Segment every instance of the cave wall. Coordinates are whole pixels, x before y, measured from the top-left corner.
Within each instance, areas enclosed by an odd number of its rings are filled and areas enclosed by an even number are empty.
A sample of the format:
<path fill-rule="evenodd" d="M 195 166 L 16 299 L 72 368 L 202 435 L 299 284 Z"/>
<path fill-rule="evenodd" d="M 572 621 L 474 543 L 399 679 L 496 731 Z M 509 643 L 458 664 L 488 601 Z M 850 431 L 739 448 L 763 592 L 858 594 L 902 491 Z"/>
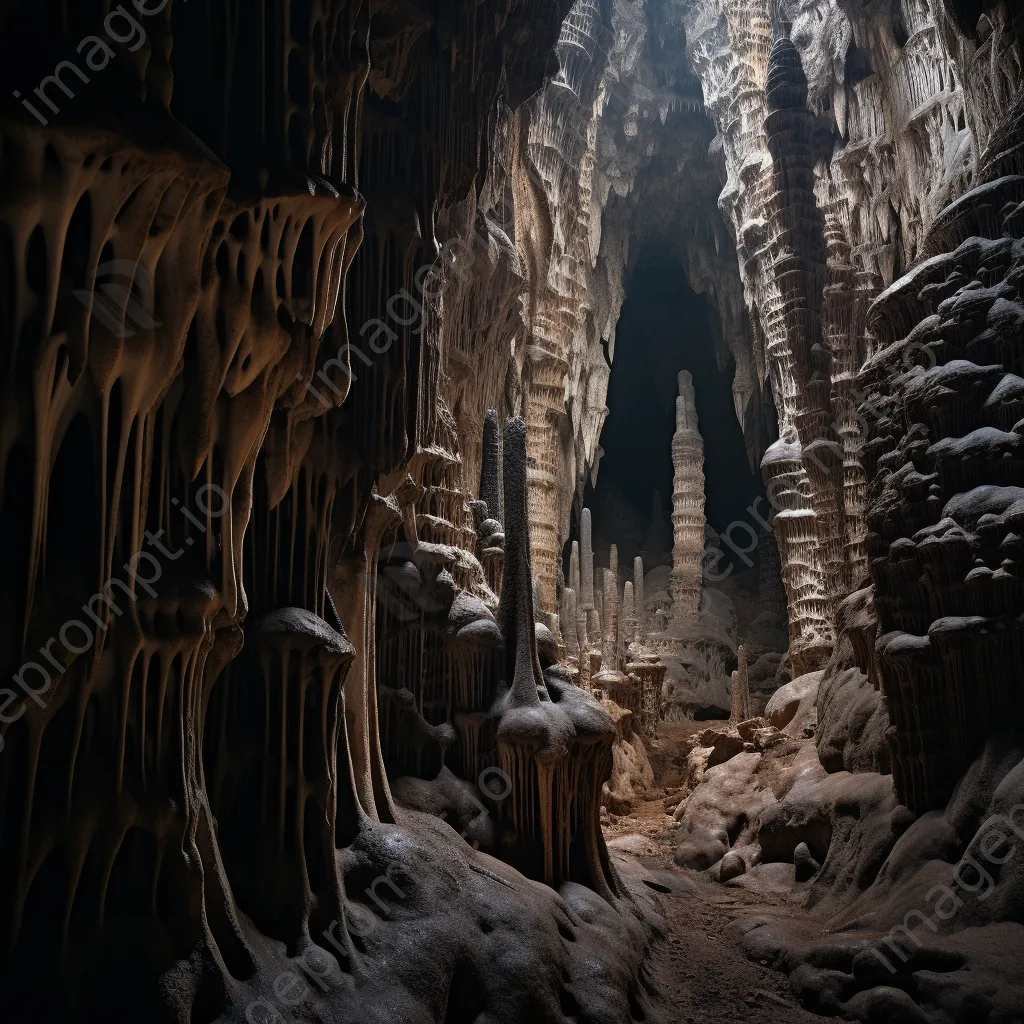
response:
<path fill-rule="evenodd" d="M 539 118 L 524 132 L 551 167 L 585 135 L 587 171 L 567 183 L 562 171 L 548 173 L 531 206 L 558 214 L 533 217 L 516 239 L 526 268 L 548 261 L 549 275 L 540 293 L 526 271 L 525 335 L 545 372 L 523 377 L 525 406 L 531 410 L 532 519 L 545 525 L 537 559 L 544 610 L 553 612 L 561 583 L 554 554 L 567 538 L 575 484 L 598 471 L 608 367 L 615 350 L 614 322 L 630 248 L 654 235 L 676 244 L 693 288 L 707 293 L 722 325 L 715 354 L 734 361 L 736 412 L 768 489 L 789 609 L 791 667 L 795 675 L 820 667 L 836 645 L 844 599 L 869 584 L 895 594 L 886 545 L 895 539 L 891 507 L 881 534 L 877 507 L 897 455 L 879 462 L 880 431 L 892 430 L 890 413 L 879 413 L 868 385 L 894 400 L 883 381 L 896 369 L 871 362 L 897 339 L 883 322 L 898 300 L 886 297 L 914 266 L 954 247 L 945 220 L 958 218 L 993 238 L 1016 231 L 1010 205 L 1005 226 L 975 218 L 971 209 L 1015 202 L 1012 187 L 978 200 L 977 189 L 1018 171 L 1015 146 L 1021 87 L 1020 12 L 1013 6 L 902 2 L 886 7 L 853 3 L 666 0 L 644 4 L 575 4 L 576 25 L 586 24 L 588 74 L 606 57 L 591 112 L 582 96 L 570 117 L 554 81 L 534 101 Z M 866 664 L 863 669 L 888 698 L 899 764 L 909 765 L 925 748 L 938 757 L 963 724 L 946 721 L 944 741 L 909 710 L 918 697 L 890 666 Z M 901 796 L 920 807 L 942 799 L 968 755 L 965 751 L 939 783 L 897 778 Z M 899 373 L 945 361 L 931 338 L 914 335 Z M 922 636 L 928 623 L 894 618 L 886 595 L 879 606 L 881 636 L 894 629 Z M 904 428 L 908 438 L 942 440 L 916 404 Z M 777 414 L 778 440 L 763 431 L 761 409 Z M 1001 350 L 990 361 L 1013 373 L 1013 358 Z M 935 671 L 955 690 L 948 658 Z M 572 68 L 563 30 L 560 67 Z M 1008 463 L 998 483 L 1016 483 Z M 990 708 L 1008 708 L 1006 688 Z M 570 468 L 555 483 L 551 465 Z M 922 527 L 939 521 L 908 517 Z"/>
<path fill-rule="evenodd" d="M 942 208 L 978 181 L 981 157 L 995 127 L 1004 122 L 1020 82 L 1019 48 L 1005 7 L 982 12 L 976 28 L 966 32 L 942 6 L 903 3 L 886 12 L 857 4 L 710 4 L 683 4 L 689 52 L 720 134 L 728 178 L 718 201 L 734 229 L 746 300 L 779 413 L 780 441 L 766 453 L 763 468 L 773 506 L 791 617 L 791 652 L 797 671 L 816 667 L 834 642 L 837 602 L 867 578 L 866 478 L 860 454 L 865 432 L 859 422 L 856 374 L 873 346 L 866 313 L 873 298 L 922 255 L 925 236 Z M 773 101 L 772 58 L 777 76 Z"/>
<path fill-rule="evenodd" d="M 519 365 L 509 322 L 520 323 L 521 259 L 491 212 L 507 197 L 523 103 L 557 70 L 554 49 L 565 7 L 545 2 L 399 5 L 300 0 L 245 9 L 221 1 L 5 4 L 0 18 L 5 96 L 0 134 L 2 323 L 0 515 L 5 531 L 0 656 L 11 684 L 0 692 L 0 931 L 11 1016 L 73 1019 L 100 997 L 110 1019 L 254 1019 L 288 1005 L 279 981 L 302 963 L 309 1001 L 330 1003 L 336 1019 L 366 1019 L 366 1006 L 442 1020 L 451 991 L 492 1006 L 526 989 L 537 1014 L 555 1013 L 567 972 L 609 958 L 581 931 L 578 957 L 562 938 L 580 924 L 553 889 L 572 879 L 602 902 L 626 896 L 608 864 L 596 818 L 614 730 L 598 706 L 542 675 L 532 615 L 524 426 L 511 418 L 509 574 L 501 582 L 502 547 L 481 551 L 469 500 L 477 496 L 483 406 L 518 412 Z M 485 754 L 516 777 L 514 798 L 484 808 L 516 841 L 515 863 L 552 888 L 537 888 L 439 822 L 411 816 L 391 794 L 389 687 L 377 677 L 391 666 L 378 621 L 396 612 L 379 574 L 410 567 L 420 575 L 412 633 L 441 660 L 444 687 L 476 688 L 504 684 Z M 473 919 L 475 900 L 499 914 L 498 933 L 529 932 L 532 954 L 506 971 L 449 918 L 456 903 Z M 422 774 L 456 731 L 422 716 L 406 747 Z M 626 1016 L 637 967 L 608 964 L 607 986 L 579 994 Z M 633 909 L 611 924 L 618 945 L 642 950 L 646 925 Z M 435 937 L 418 949 L 400 923 L 414 918 Z M 508 652 L 519 675 L 505 674 L 493 649 Z M 531 747 L 546 714 L 551 742 Z M 461 903 L 442 889 L 456 876 Z"/>
<path fill-rule="evenodd" d="M 778 405 L 780 437 L 762 461 L 787 588 L 794 672 L 815 668 L 836 640 L 838 607 L 849 592 L 873 585 L 878 618 L 854 631 L 862 669 L 886 697 L 897 794 L 916 811 L 940 805 L 983 742 L 1016 707 L 1015 689 L 992 645 L 1016 597 L 970 598 L 985 572 L 999 571 L 993 549 L 1005 537 L 995 523 L 975 535 L 978 514 L 1010 515 L 1004 506 L 966 511 L 976 486 L 1017 484 L 1010 454 L 981 474 L 955 475 L 952 464 L 981 446 L 981 424 L 1011 430 L 1014 357 L 1007 345 L 1014 331 L 1016 210 L 1021 82 L 1018 13 L 1003 6 L 965 11 L 940 5 L 900 4 L 887 11 L 854 4 L 692 5 L 687 9 L 688 45 L 722 136 L 729 178 L 718 202 L 734 224 L 745 292 Z M 959 287 L 994 290 L 1010 307 L 993 307 L 987 333 L 972 348 L 965 316 L 946 311 Z M 937 545 L 950 529 L 974 555 L 973 569 L 945 562 L 941 581 L 909 545 Z M 961 421 L 927 406 L 960 401 Z M 980 300 L 969 324 L 979 328 L 989 306 Z M 1014 574 L 1009 552 L 1001 570 Z"/>

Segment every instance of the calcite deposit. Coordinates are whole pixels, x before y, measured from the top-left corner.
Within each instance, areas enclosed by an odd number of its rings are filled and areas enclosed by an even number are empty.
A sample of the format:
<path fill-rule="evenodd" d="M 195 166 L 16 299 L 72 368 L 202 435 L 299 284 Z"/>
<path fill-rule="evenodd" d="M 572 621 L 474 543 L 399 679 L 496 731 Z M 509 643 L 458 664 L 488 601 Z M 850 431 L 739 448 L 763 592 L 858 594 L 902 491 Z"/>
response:
<path fill-rule="evenodd" d="M 731 717 L 688 752 L 677 863 L 735 887 L 783 879 L 804 923 L 747 922 L 746 951 L 785 972 L 806 1007 L 867 1020 L 1020 1020 L 1021 862 L 993 860 L 992 901 L 963 900 L 962 857 L 1003 856 L 1020 828 L 1024 497 L 1024 19 L 1018 3 L 956 0 L 481 0 L 477 2 L 9 0 L 0 7 L 0 668 L 0 972 L 5 1020 L 218 1021 L 620 1021 L 657 1019 L 656 997 L 641 963 L 660 925 L 647 888 L 609 856 L 601 830 L 602 800 L 626 811 L 655 781 L 643 747 L 657 743 L 664 719 Z M 655 243 L 670 252 L 708 308 L 709 334 L 685 340 L 712 353 L 764 496 L 732 524 L 705 522 L 705 475 L 718 439 L 700 435 L 690 365 L 680 359 L 674 436 L 638 440 L 673 463 L 671 507 L 655 492 L 648 531 L 631 549 L 584 507 L 601 471 L 603 426 L 631 410 L 608 407 L 608 381 L 626 352 L 615 330 L 638 252 Z M 884 973 L 885 937 L 940 883 L 963 903 Z M 714 548 L 746 534 L 747 581 L 711 579 Z"/>

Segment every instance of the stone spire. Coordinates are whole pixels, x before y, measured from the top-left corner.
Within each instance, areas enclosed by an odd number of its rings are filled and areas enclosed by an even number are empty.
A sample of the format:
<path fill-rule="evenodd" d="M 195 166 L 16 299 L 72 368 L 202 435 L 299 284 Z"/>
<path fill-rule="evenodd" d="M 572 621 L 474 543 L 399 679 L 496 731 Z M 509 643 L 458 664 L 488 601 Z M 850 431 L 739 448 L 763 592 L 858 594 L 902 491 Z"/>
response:
<path fill-rule="evenodd" d="M 634 573 L 633 586 L 635 605 L 634 613 L 637 620 L 637 633 L 642 636 L 646 625 L 645 593 L 644 584 L 644 567 L 642 558 L 638 555 L 634 560 Z"/>
<path fill-rule="evenodd" d="M 620 659 L 625 662 L 629 645 L 636 639 L 637 631 L 637 622 L 634 607 L 634 587 L 632 582 L 626 581 L 624 585 L 621 610 L 620 641 Z"/>
<path fill-rule="evenodd" d="M 674 532 L 673 565 L 670 578 L 673 601 L 672 622 L 681 623 L 696 619 L 699 608 L 702 576 L 701 563 L 703 553 L 706 521 L 704 511 L 703 441 L 698 429 L 697 418 L 691 374 L 684 370 L 678 374 L 679 395 L 676 400 L 676 431 L 672 441 L 672 456 L 674 471 L 673 510 L 672 519 Z"/>
<path fill-rule="evenodd" d="M 584 507 L 581 517 L 580 535 L 581 609 L 586 615 L 589 635 L 596 643 L 600 635 L 600 618 L 595 597 L 594 558 L 592 539 L 592 519 L 590 510 Z"/>
<path fill-rule="evenodd" d="M 632 582 L 626 581 L 623 591 L 622 613 L 623 621 L 627 622 L 635 617 L 634 604 L 634 586 Z"/>
<path fill-rule="evenodd" d="M 738 668 L 732 673 L 731 682 L 731 696 L 732 700 L 730 720 L 734 722 L 744 721 L 750 717 L 750 699 L 747 661 L 745 647 L 741 644 L 737 650 Z"/>
<path fill-rule="evenodd" d="M 565 645 L 568 661 L 579 669 L 581 665 L 581 652 L 585 657 L 586 651 L 581 651 L 578 630 L 577 600 L 575 590 L 571 587 L 565 587 L 562 592 L 562 598 L 560 618 L 561 632 Z"/>
<path fill-rule="evenodd" d="M 581 517 L 579 553 L 582 591 L 582 609 L 588 611 L 595 607 L 594 600 L 594 563 L 592 543 L 592 522 L 590 508 L 584 508 Z"/>
<path fill-rule="evenodd" d="M 618 645 L 618 557 L 617 546 L 612 544 L 610 550 L 610 566 L 603 574 L 603 648 L 602 671 L 616 671 L 618 667 L 617 649 Z"/>
<path fill-rule="evenodd" d="M 483 435 L 480 492 L 480 499 L 487 504 L 488 517 L 499 522 L 504 522 L 501 492 L 501 476 L 502 470 L 501 447 L 498 414 L 495 409 L 488 409 L 485 414 Z"/>

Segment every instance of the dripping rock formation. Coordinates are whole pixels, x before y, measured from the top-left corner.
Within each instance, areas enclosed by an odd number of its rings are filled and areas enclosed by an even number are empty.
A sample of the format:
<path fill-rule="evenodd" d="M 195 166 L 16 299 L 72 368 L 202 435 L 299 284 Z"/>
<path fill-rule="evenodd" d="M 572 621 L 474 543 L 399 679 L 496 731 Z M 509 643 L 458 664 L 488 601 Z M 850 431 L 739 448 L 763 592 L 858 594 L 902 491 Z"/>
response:
<path fill-rule="evenodd" d="M 487 0 L 433 1 L 10 0 L 0 5 L 0 751 L 0 974 L 3 1021 L 410 1021 L 446 1024 L 844 1018 L 941 1024 L 1024 1021 L 1024 690 L 1024 11 L 1017 0 Z M 620 407 L 608 385 L 635 352 L 619 318 L 645 251 L 665 253 L 708 314 L 706 332 L 678 321 L 664 345 L 679 361 Z M 592 502 L 610 430 L 665 392 L 667 433 L 634 439 L 672 478 L 613 507 Z M 725 448 L 705 410 L 698 354 L 718 373 L 739 456 L 723 475 L 758 473 L 764 490 L 728 524 L 714 516 Z"/>

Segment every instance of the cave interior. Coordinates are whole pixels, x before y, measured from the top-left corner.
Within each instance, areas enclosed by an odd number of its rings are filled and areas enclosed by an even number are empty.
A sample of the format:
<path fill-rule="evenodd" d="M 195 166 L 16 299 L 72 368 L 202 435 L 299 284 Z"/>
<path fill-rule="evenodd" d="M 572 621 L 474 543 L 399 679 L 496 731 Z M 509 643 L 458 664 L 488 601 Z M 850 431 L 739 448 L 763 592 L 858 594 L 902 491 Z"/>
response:
<path fill-rule="evenodd" d="M 0 1 L 0 812 L 0 1021 L 23 1022 L 550 1024 L 846 1019 L 875 1024 L 1024 1024 L 1024 531 L 1024 7 L 1016 0 L 261 0 Z"/>

